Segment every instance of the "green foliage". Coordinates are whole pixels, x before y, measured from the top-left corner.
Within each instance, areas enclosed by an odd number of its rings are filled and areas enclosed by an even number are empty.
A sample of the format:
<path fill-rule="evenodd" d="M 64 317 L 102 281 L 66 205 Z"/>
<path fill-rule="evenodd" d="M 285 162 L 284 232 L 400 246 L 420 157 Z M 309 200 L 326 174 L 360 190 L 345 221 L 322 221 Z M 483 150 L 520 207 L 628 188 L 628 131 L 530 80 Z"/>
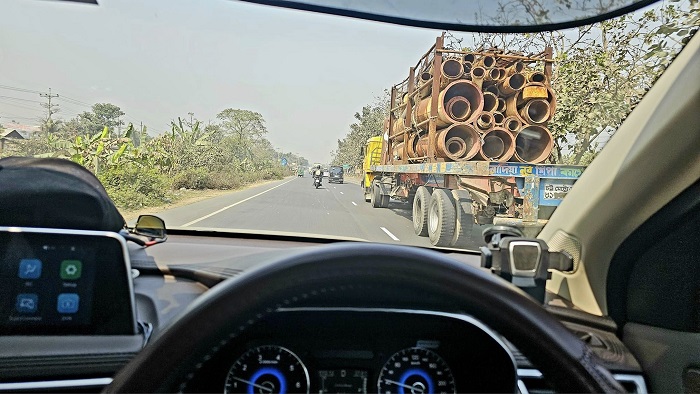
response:
<path fill-rule="evenodd" d="M 201 168 L 192 168 L 181 171 L 174 176 L 172 185 L 173 189 L 179 189 L 183 188 L 188 189 L 209 189 L 211 184 L 210 175 L 211 175 L 205 168 L 199 167 Z"/>
<path fill-rule="evenodd" d="M 99 174 L 98 177 L 106 189 L 109 195 L 118 207 L 130 209 L 135 209 L 167 203 L 171 201 L 170 185 L 167 177 L 154 168 L 149 169 L 140 167 L 134 164 L 128 164 L 121 166 L 114 166 Z"/>
<path fill-rule="evenodd" d="M 389 99 L 389 94 L 385 91 L 384 95 L 377 97 L 373 103 L 362 108 L 362 112 L 356 112 L 354 116 L 357 121 L 349 126 L 350 130 L 344 139 L 338 141 L 337 149 L 331 153 L 332 157 L 332 165 L 338 165 L 349 164 L 355 167 L 361 167 L 362 161 L 362 149 L 370 137 L 380 135 L 384 127 L 384 122 L 388 115 Z"/>
<path fill-rule="evenodd" d="M 162 204 L 170 201 L 173 189 L 235 189 L 247 184 L 263 180 L 278 179 L 290 174 L 279 163 L 282 153 L 276 151 L 265 137 L 267 132 L 262 115 L 251 111 L 236 109 L 226 109 L 219 114 L 220 123 L 211 123 L 205 126 L 190 113 L 189 121 L 180 117 L 171 123 L 169 131 L 153 138 L 135 130 L 131 123 L 120 136 L 110 128 L 122 124 L 118 118 L 124 114 L 115 104 L 94 104 L 92 113 L 87 112 L 65 123 L 55 122 L 53 130 L 48 128 L 27 141 L 19 141 L 15 150 L 1 153 L 34 156 L 67 158 L 86 167 L 98 176 L 114 201 L 121 208 L 133 209 Z M 291 154 L 284 154 L 290 163 L 307 163 L 306 159 Z"/>

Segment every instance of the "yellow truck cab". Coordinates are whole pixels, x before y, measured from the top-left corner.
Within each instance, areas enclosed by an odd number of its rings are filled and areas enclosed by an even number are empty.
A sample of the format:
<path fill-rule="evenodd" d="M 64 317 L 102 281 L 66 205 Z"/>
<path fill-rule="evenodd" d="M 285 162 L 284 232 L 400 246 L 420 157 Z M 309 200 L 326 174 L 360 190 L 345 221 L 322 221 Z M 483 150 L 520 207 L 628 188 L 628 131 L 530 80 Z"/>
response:
<path fill-rule="evenodd" d="M 364 188 L 365 198 L 366 201 L 370 201 L 371 187 L 373 179 L 374 181 L 375 174 L 372 170 L 372 166 L 381 164 L 382 152 L 382 146 L 383 142 L 381 136 L 375 136 L 368 139 L 363 151 L 363 179 L 360 185 Z"/>

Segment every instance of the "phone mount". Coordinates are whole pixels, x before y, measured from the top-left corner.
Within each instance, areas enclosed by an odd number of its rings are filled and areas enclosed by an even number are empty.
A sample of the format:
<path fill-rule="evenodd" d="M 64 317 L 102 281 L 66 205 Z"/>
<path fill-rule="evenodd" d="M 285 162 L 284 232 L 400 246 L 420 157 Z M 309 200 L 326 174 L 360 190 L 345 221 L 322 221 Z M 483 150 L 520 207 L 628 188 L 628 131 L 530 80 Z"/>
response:
<path fill-rule="evenodd" d="M 534 238 L 526 238 L 520 230 L 514 227 L 506 226 L 492 226 L 483 231 L 483 235 L 487 246 L 481 246 L 481 266 L 490 270 L 520 288 L 539 301 L 544 303 L 546 281 L 551 278 L 550 269 L 554 269 L 562 271 L 571 271 L 573 267 L 573 258 L 566 252 L 550 252 L 547 245 L 543 240 Z"/>

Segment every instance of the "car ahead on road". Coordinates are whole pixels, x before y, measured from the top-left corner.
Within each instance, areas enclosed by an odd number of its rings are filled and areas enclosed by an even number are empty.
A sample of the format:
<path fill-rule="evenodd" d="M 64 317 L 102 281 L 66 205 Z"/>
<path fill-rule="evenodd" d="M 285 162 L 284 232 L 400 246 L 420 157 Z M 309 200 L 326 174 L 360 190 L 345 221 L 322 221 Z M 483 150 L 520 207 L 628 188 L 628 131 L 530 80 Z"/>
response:
<path fill-rule="evenodd" d="M 331 166 L 329 170 L 329 174 L 328 181 L 330 183 L 338 183 L 342 184 L 344 181 L 344 171 L 342 167 L 340 166 Z"/>
<path fill-rule="evenodd" d="M 48 75 L 24 62 L 0 62 L 3 96 L 35 103 L 39 86 L 75 86 L 75 91 L 41 92 L 53 105 L 84 106 L 110 95 L 161 125 L 174 114 L 158 114 L 192 101 L 207 114 L 233 100 L 246 109 L 224 110 L 205 127 L 191 115 L 172 124 L 172 131 L 133 142 L 134 128 L 100 131 L 101 126 L 140 116 L 98 102 L 91 112 L 63 122 L 42 122 L 42 133 L 15 147 L 46 159 L 1 159 L 0 180 L 0 392 L 388 392 L 646 392 L 697 392 L 700 361 L 699 285 L 700 221 L 700 37 L 696 34 L 698 1 L 606 1 L 404 2 L 397 8 L 380 1 L 342 2 L 332 0 L 258 1 L 319 12 L 290 11 L 236 1 L 216 2 L 128 1 L 40 2 L 2 0 L 0 33 L 7 58 L 33 58 L 57 71 Z M 228 194 L 154 214 L 177 213 L 183 220 L 169 227 L 150 216 L 128 225 L 121 214 L 162 203 L 178 180 L 234 187 L 245 170 L 268 165 L 264 180 L 282 174 L 271 140 L 295 142 L 294 149 L 338 139 L 337 155 L 359 161 L 361 147 L 370 135 L 381 135 L 386 116 L 405 121 L 386 135 L 387 143 L 405 144 L 395 152 L 421 151 L 420 139 L 409 145 L 407 127 L 419 128 L 418 109 L 433 125 L 420 131 L 421 139 L 446 137 L 449 149 L 465 147 L 463 137 L 435 128 L 444 108 L 425 100 L 439 96 L 442 69 L 459 80 L 466 70 L 478 70 L 471 107 L 484 108 L 483 94 L 508 88 L 496 75 L 525 81 L 538 75 L 517 73 L 522 54 L 541 51 L 553 45 L 551 67 L 558 83 L 556 123 L 550 123 L 558 147 L 551 161 L 591 161 L 536 238 L 521 236 L 517 227 L 488 228 L 482 251 L 430 247 L 410 229 L 396 237 L 388 220 L 362 229 L 369 216 L 399 219 L 412 214 L 397 208 L 378 212 L 360 203 L 360 189 L 339 187 L 314 192 L 305 180 L 282 179 L 241 192 L 233 202 Z M 450 70 L 431 57 L 399 87 L 417 91 L 361 107 L 356 95 L 365 94 L 369 103 L 414 49 L 419 57 L 437 33 L 448 42 L 439 53 L 450 57 Z M 432 178 L 423 197 L 452 220 L 471 225 L 471 203 L 455 207 L 445 190 L 458 176 Z M 473 59 L 465 48 L 490 48 L 519 37 L 519 42 L 490 58 Z M 508 100 L 516 125 L 532 108 L 519 108 L 515 92 Z M 14 114 L 33 119 L 34 109 L 14 106 Z M 355 112 L 346 140 L 327 130 L 342 130 Z M 495 163 L 468 161 L 487 175 Z M 140 79 L 123 72 L 124 60 L 130 62 Z M 217 59 L 209 62 L 171 61 L 174 53 L 181 59 Z M 308 148 L 320 156 L 336 146 Z M 323 12 L 374 20 L 357 22 Z M 521 173 L 530 174 L 534 167 L 519 162 Z M 447 100 L 454 108 L 466 104 L 457 97 Z M 118 210 L 112 199 L 132 203 Z M 447 167 L 450 162 L 410 164 Z M 538 94 L 551 95 L 539 85 L 531 85 Z M 221 171 L 235 161 L 235 172 Z M 435 154 L 429 149 L 413 159 Z M 427 216 L 428 226 L 441 224 Z"/>

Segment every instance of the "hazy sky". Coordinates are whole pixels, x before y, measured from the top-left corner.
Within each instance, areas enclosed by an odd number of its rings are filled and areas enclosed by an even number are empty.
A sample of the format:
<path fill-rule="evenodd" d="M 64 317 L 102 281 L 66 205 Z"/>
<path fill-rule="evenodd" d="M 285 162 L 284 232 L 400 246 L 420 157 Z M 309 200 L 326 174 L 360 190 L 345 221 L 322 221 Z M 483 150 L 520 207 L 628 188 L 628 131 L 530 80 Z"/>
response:
<path fill-rule="evenodd" d="M 0 7 L 0 85 L 46 92 L 49 87 L 62 96 L 55 101 L 61 106 L 60 117 L 67 119 L 90 108 L 76 103 L 110 102 L 120 106 L 127 114 L 126 121 L 145 123 L 152 134 L 167 129 L 170 120 L 190 112 L 203 121 L 214 120 L 217 113 L 226 108 L 240 108 L 260 112 L 267 121 L 268 137 L 275 147 L 303 155 L 312 162 L 328 162 L 337 140 L 345 135 L 355 113 L 385 89 L 406 77 L 408 70 L 433 43 L 440 31 L 417 29 L 248 4 L 230 0 L 175 0 L 153 1 L 129 0 L 100 0 L 99 7 L 52 1 L 2 0 Z M 4 124 L 15 118 L 21 123 L 32 123 L 42 112 L 39 94 L 0 89 L 0 119 Z"/>

